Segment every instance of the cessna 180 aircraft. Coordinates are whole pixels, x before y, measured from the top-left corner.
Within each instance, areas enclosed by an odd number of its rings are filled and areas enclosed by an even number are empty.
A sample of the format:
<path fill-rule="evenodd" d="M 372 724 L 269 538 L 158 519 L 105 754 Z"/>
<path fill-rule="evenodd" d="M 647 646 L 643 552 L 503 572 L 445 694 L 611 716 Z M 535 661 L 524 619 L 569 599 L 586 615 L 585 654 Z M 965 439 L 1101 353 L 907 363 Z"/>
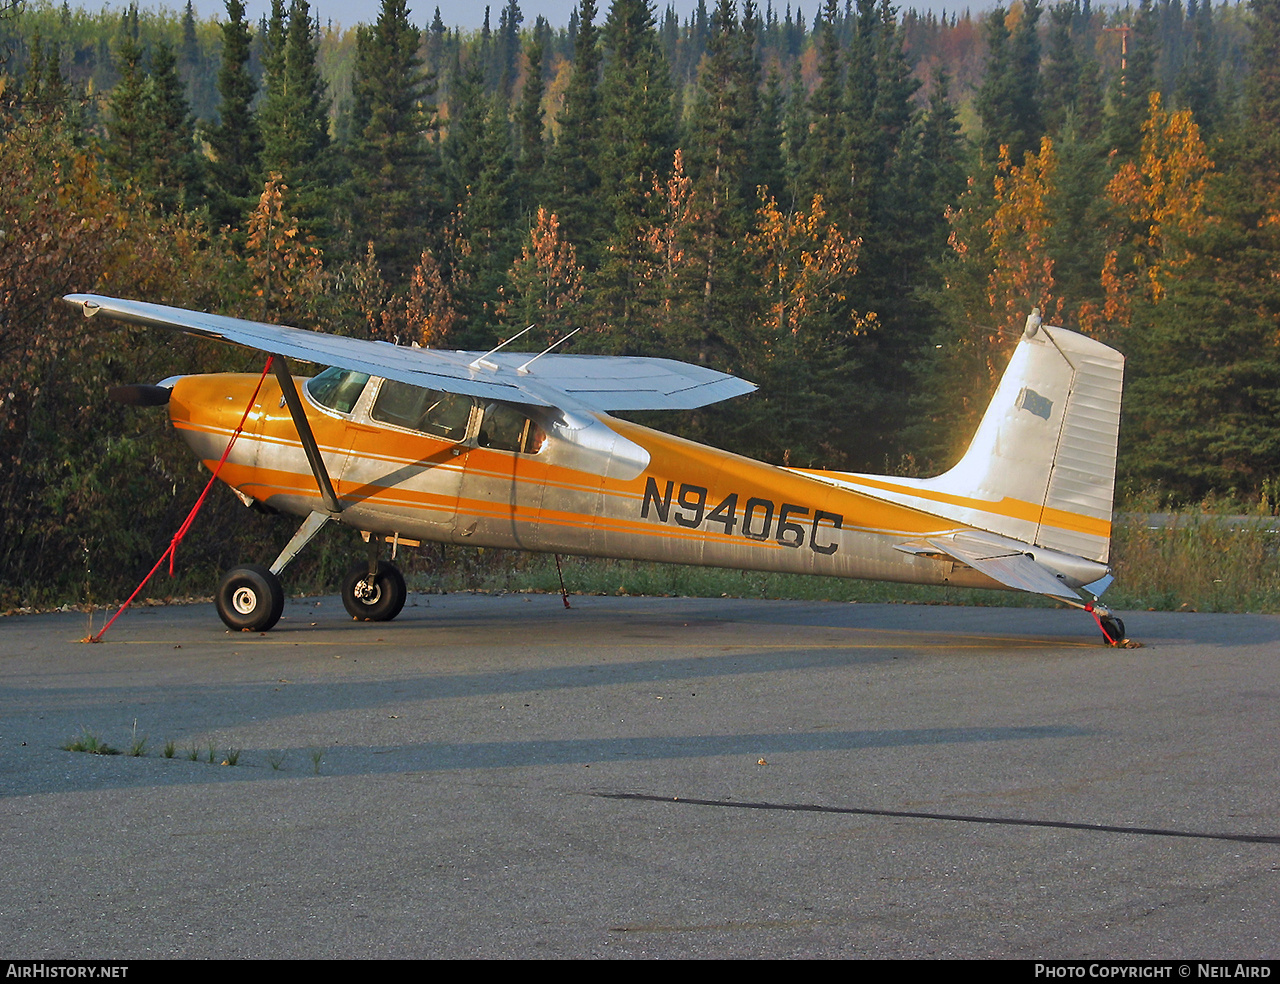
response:
<path fill-rule="evenodd" d="M 1124 640 L 1124 624 L 1096 600 L 1112 580 L 1107 562 L 1124 357 L 1079 333 L 1045 325 L 1034 311 L 967 451 L 957 465 L 936 478 L 918 479 L 777 467 L 665 434 L 610 415 L 615 410 L 691 409 L 750 392 L 754 384 L 707 368 L 658 358 L 464 352 L 406 347 L 96 295 L 76 294 L 65 299 L 88 315 L 185 332 L 273 354 L 274 380 L 243 374 L 187 375 L 145 387 L 124 387 L 132 401 L 167 405 L 172 423 L 206 466 L 218 463 L 252 399 L 241 435 L 218 475 L 244 502 L 303 517 L 299 531 L 270 566 L 246 565 L 228 572 L 217 589 L 217 612 L 231 629 L 270 630 L 283 613 L 282 570 L 322 527 L 336 521 L 363 533 L 369 553 L 346 577 L 342 599 L 353 617 L 376 621 L 394 619 L 407 599 L 398 568 L 379 556 L 381 542 L 416 546 L 423 540 L 548 552 L 1041 593 L 1093 613 L 1110 644 Z M 284 356 L 329 367 L 310 379 L 294 379 Z"/>

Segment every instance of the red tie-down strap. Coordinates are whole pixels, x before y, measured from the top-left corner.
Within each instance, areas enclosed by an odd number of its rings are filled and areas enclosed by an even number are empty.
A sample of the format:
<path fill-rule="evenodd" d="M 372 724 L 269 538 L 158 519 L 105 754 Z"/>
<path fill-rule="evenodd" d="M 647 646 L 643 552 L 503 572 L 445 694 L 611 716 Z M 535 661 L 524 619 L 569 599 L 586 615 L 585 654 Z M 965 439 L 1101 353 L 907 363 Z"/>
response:
<path fill-rule="evenodd" d="M 88 642 L 101 642 L 104 634 L 130 605 L 167 558 L 171 577 L 174 572 L 174 559 L 177 547 L 188 531 L 216 480 L 236 441 L 241 434 L 250 412 L 255 404 L 262 385 L 272 365 L 273 357 L 269 355 L 260 378 L 239 422 L 230 439 L 208 482 L 184 521 L 174 535 L 168 547 L 134 591 L 115 614 L 97 634 L 82 640 Z"/>

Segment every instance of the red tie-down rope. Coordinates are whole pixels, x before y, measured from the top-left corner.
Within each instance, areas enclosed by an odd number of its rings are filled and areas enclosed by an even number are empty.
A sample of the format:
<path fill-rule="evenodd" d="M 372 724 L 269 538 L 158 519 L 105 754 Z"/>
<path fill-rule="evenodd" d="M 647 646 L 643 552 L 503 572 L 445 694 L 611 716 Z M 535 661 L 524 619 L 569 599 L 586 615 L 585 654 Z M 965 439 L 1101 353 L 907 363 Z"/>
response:
<path fill-rule="evenodd" d="M 169 574 L 173 577 L 176 548 L 187 533 L 220 472 L 243 428 L 254 405 L 267 374 L 271 368 L 274 356 L 269 356 L 253 394 L 217 465 L 213 469 L 211 477 L 184 521 L 174 535 L 169 546 L 135 590 L 115 614 L 96 635 L 91 636 L 82 641 L 94 643 L 101 642 L 104 634 L 130 605 L 167 558 L 169 562 Z"/>
<path fill-rule="evenodd" d="M 1089 602 L 1085 606 L 1086 611 L 1091 614 L 1108 643 L 1114 646 L 1119 645 L 1123 640 L 1117 639 L 1113 639 L 1110 632 L 1104 626 L 1101 618 L 1096 611 L 1093 602 Z"/>

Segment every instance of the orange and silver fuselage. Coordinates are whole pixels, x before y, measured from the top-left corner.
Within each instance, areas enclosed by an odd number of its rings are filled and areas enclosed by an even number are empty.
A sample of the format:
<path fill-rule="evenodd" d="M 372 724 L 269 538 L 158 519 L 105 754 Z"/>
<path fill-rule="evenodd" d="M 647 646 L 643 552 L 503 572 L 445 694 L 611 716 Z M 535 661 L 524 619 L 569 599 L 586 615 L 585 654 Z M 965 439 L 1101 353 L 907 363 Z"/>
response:
<path fill-rule="evenodd" d="M 956 532 L 957 522 L 853 488 L 855 476 L 784 469 L 672 436 L 602 414 L 568 414 L 545 408 L 519 407 L 542 430 L 541 446 L 522 452 L 486 447 L 479 433 L 485 407 L 476 402 L 463 440 L 448 440 L 373 419 L 369 412 L 383 381 L 373 377 L 348 414 L 318 404 L 298 379 L 310 424 L 342 509 L 339 520 L 364 532 L 407 539 L 754 570 L 992 588 L 1006 587 L 976 570 L 933 553 L 903 551 L 901 544 Z M 280 511 L 304 516 L 324 506 L 278 383 L 268 377 L 219 477 L 240 494 Z M 220 374 L 182 377 L 175 383 L 169 403 L 172 424 L 210 468 L 221 456 L 259 380 L 256 375 Z M 1080 573 L 1080 583 L 1106 572 L 1105 564 L 1096 564 Z"/>

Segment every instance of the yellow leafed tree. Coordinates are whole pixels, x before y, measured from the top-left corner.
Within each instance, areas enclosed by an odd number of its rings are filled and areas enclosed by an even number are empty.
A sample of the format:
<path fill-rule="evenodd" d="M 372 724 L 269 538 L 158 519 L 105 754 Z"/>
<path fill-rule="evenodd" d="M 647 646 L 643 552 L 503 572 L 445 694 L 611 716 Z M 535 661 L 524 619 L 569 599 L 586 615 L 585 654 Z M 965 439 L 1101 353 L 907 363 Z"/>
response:
<path fill-rule="evenodd" d="M 1013 166 L 1006 147 L 1002 146 L 994 186 L 996 209 L 986 226 L 990 235 L 989 260 L 991 264 L 987 296 L 994 324 L 1010 330 L 1019 329 L 1032 307 L 1039 308 L 1047 321 L 1056 322 L 1061 314 L 1061 299 L 1055 295 L 1054 261 L 1049 254 L 1048 247 L 1053 223 L 1047 203 L 1053 194 L 1057 160 L 1052 139 L 1042 137 L 1038 154 L 1026 154 L 1023 166 Z"/>
<path fill-rule="evenodd" d="M 246 257 L 255 295 L 262 299 L 261 314 L 264 320 L 297 318 L 313 310 L 313 302 L 325 293 L 324 272 L 321 250 L 300 233 L 299 220 L 285 209 L 287 188 L 279 172 L 273 172 L 268 178 L 258 204 L 250 216 L 246 244 Z"/>
<path fill-rule="evenodd" d="M 822 195 L 813 198 L 809 209 L 783 214 L 772 196 L 763 201 L 758 213 L 758 231 L 749 237 L 748 246 L 757 259 L 766 300 L 762 323 L 767 334 L 776 337 L 800 334 L 813 318 L 828 318 L 847 301 L 846 281 L 857 272 L 857 258 L 861 240 L 845 236 L 833 222 L 828 221 Z M 859 334 L 874 326 L 875 314 L 862 316 L 854 313 L 847 327 L 854 334 Z"/>
<path fill-rule="evenodd" d="M 1169 280 L 1192 259 L 1185 242 L 1202 230 L 1209 220 L 1205 204 L 1206 189 L 1214 167 L 1190 110 L 1164 112 L 1159 93 L 1151 93 L 1148 118 L 1143 125 L 1143 141 L 1139 161 L 1125 163 L 1107 187 L 1108 197 L 1127 226 L 1115 236 L 1105 257 L 1101 277 L 1105 300 L 1101 311 L 1092 308 L 1081 313 L 1081 325 L 1087 330 L 1097 331 L 1105 321 L 1127 327 L 1133 318 L 1133 302 L 1140 297 L 1157 304 L 1164 298 Z"/>

